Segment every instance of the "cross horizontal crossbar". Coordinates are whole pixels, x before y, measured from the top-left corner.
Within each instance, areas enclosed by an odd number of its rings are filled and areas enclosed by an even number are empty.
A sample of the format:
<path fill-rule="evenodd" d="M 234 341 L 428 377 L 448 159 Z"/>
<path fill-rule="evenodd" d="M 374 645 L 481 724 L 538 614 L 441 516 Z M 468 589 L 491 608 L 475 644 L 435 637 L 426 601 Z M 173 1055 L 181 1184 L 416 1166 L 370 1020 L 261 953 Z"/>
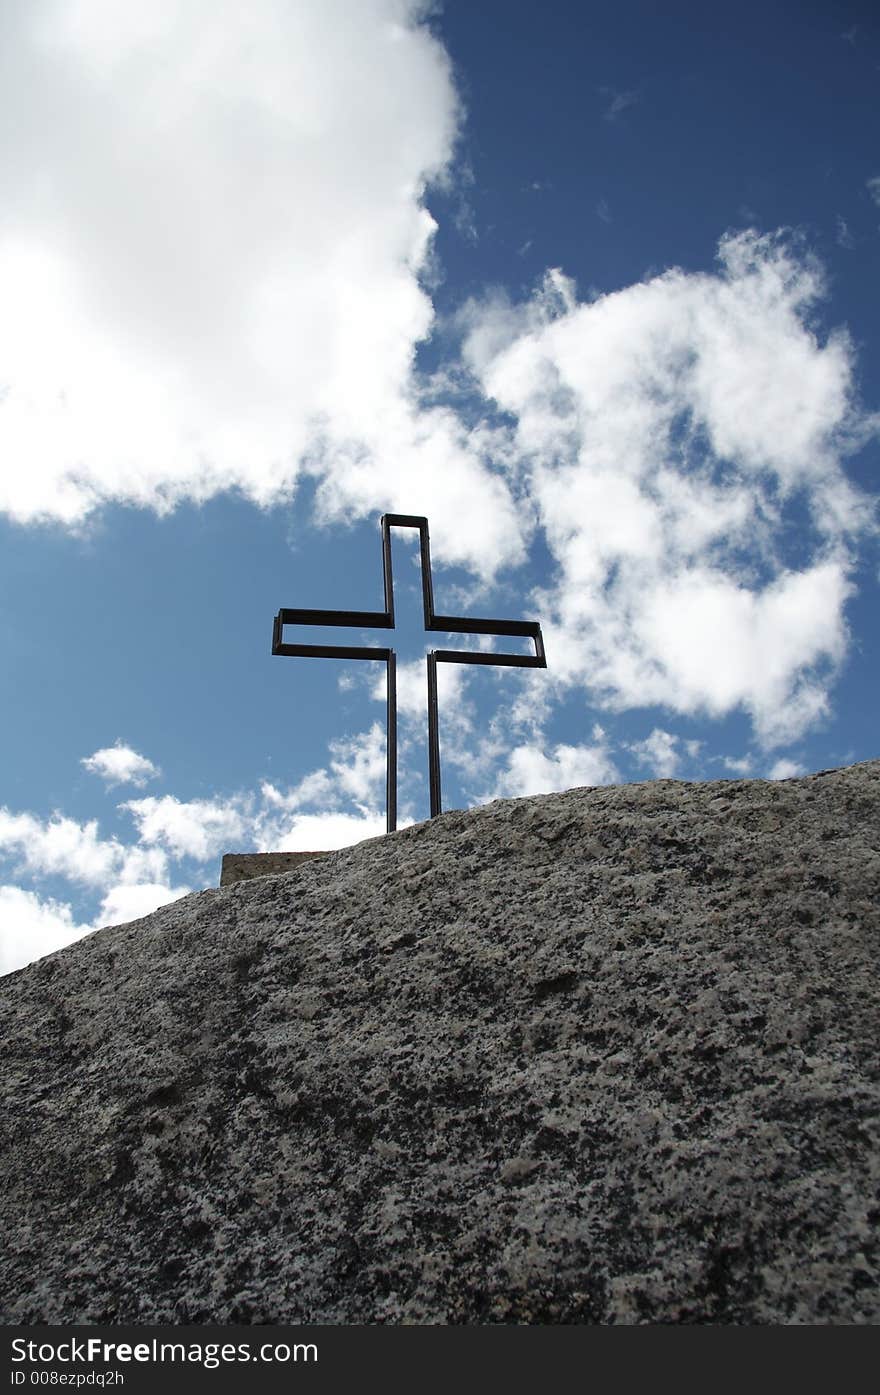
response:
<path fill-rule="evenodd" d="M 274 619 L 272 655 L 385 661 L 387 678 L 386 828 L 390 832 L 396 830 L 397 806 L 397 753 L 396 656 L 393 648 L 301 644 L 284 642 L 283 631 L 287 625 L 305 625 L 389 629 L 395 628 L 394 596 L 390 529 L 414 528 L 419 530 L 424 626 L 427 632 L 522 637 L 533 640 L 535 654 L 518 654 L 440 649 L 427 653 L 429 775 L 431 818 L 442 810 L 436 665 L 441 662 L 517 667 L 547 667 L 540 623 L 531 621 L 438 615 L 434 609 L 428 521 L 426 517 L 388 513 L 381 518 L 382 553 L 385 609 L 381 611 L 350 611 L 291 608 L 281 608 Z"/>

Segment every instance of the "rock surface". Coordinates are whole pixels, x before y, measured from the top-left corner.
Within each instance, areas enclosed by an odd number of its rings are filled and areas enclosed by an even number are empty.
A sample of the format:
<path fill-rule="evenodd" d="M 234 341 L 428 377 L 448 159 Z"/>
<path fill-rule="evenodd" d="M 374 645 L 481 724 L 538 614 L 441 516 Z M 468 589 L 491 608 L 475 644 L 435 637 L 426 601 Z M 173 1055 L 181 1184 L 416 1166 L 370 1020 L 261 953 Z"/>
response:
<path fill-rule="evenodd" d="M 3 1052 L 0 1319 L 9 1323 L 876 1323 L 880 1318 L 877 1233 L 880 1210 L 878 980 L 880 937 L 880 760 L 787 782 L 647 783 L 507 801 L 444 817 L 304 864 L 297 871 L 187 897 L 133 924 L 107 929 L 0 981 Z"/>

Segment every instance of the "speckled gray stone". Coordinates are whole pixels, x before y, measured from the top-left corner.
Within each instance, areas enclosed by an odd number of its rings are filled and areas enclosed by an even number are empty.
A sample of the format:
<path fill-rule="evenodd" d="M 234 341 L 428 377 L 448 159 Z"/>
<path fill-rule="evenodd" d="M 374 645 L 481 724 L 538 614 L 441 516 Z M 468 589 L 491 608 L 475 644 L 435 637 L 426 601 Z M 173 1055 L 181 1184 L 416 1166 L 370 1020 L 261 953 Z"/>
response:
<path fill-rule="evenodd" d="M 3 1056 L 0 1317 L 6 1323 L 876 1323 L 880 1317 L 877 1232 L 880 1214 L 878 956 L 880 949 L 880 760 L 784 782 L 648 783 L 493 803 L 307 862 L 294 872 L 190 896 L 130 925 L 107 929 L 0 981 Z"/>

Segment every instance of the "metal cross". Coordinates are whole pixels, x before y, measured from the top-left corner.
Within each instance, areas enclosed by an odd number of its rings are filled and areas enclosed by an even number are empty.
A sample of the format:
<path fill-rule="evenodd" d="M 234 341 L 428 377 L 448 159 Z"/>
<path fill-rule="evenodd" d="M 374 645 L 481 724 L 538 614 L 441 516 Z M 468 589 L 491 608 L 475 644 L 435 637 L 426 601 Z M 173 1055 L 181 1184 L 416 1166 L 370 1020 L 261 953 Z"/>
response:
<path fill-rule="evenodd" d="M 386 513 L 381 519 L 385 611 L 375 612 L 282 608 L 274 619 L 272 655 L 341 658 L 385 661 L 387 674 L 386 799 L 386 828 L 389 833 L 397 828 L 397 738 L 396 657 L 394 649 L 382 648 L 284 643 L 283 630 L 285 625 L 311 625 L 394 629 L 395 623 L 390 529 L 394 527 L 418 529 L 420 537 L 421 571 L 425 631 L 527 637 L 534 641 L 535 655 L 525 655 L 479 651 L 435 650 L 427 653 L 429 777 L 431 818 L 441 813 L 441 786 L 436 663 L 442 662 L 542 668 L 547 666 L 539 622 L 459 617 L 436 614 L 434 607 L 427 517 Z"/>

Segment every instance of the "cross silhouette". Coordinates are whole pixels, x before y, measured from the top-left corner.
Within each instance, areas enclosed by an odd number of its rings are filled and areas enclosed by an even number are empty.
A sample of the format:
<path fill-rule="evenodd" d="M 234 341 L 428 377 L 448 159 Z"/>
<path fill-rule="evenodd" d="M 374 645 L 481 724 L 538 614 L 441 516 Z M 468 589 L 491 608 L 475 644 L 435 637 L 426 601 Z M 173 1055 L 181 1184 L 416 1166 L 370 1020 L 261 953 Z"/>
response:
<path fill-rule="evenodd" d="M 421 572 L 425 631 L 436 632 L 528 637 L 534 641 L 535 655 L 526 655 L 480 651 L 435 650 L 427 653 L 429 778 L 431 818 L 442 812 L 437 685 L 437 662 L 444 662 L 523 667 L 547 667 L 539 622 L 438 615 L 434 610 L 428 520 L 421 516 L 386 514 L 381 519 L 385 611 L 348 611 L 282 608 L 274 619 L 272 655 L 303 657 L 324 657 L 385 661 L 387 678 L 386 689 L 387 718 L 386 749 L 386 831 L 395 832 L 397 820 L 397 741 L 396 654 L 391 647 L 333 646 L 283 642 L 283 630 L 286 625 L 310 625 L 394 629 L 395 623 L 390 528 L 418 529 L 420 538 Z"/>

